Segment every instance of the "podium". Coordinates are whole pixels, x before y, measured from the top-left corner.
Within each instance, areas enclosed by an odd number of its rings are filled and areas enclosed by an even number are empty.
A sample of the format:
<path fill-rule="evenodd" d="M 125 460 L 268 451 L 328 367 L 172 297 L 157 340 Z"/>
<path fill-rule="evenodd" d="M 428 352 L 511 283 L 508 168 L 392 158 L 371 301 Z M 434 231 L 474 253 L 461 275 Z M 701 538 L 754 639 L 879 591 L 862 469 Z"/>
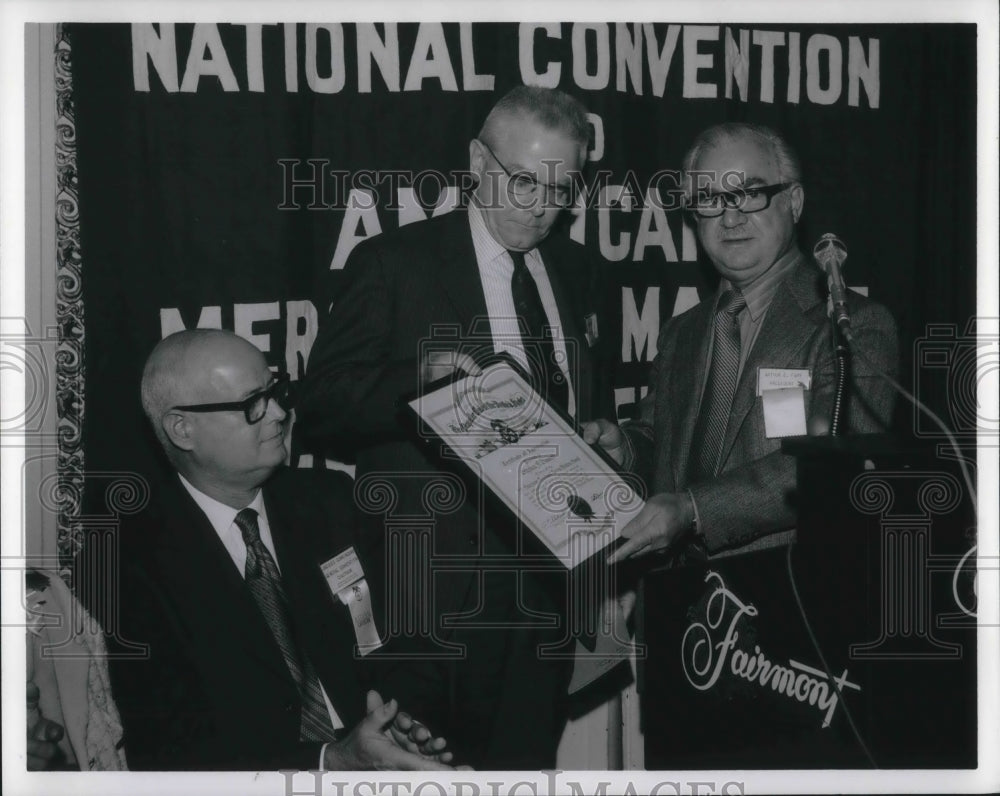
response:
<path fill-rule="evenodd" d="M 640 666 L 640 702 L 646 769 L 889 768 L 973 768 L 977 765 L 974 513 L 956 462 L 932 445 L 900 442 L 886 435 L 785 439 L 782 450 L 797 459 L 797 488 L 790 497 L 799 512 L 796 541 L 790 545 L 661 570 L 644 576 L 639 624 L 646 655 Z"/>

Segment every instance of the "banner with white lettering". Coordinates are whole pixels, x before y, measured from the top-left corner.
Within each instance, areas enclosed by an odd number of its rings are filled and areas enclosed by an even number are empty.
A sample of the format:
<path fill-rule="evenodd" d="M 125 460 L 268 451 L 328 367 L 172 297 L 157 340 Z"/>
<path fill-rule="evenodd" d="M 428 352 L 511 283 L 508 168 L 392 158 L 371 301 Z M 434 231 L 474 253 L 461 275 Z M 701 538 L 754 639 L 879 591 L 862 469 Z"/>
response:
<path fill-rule="evenodd" d="M 846 280 L 888 306 L 900 323 L 905 352 L 929 322 L 964 324 L 975 309 L 975 186 L 976 32 L 975 25 L 566 23 L 443 23 L 358 24 L 77 24 L 68 26 L 76 123 L 85 335 L 84 450 L 87 470 L 144 469 L 153 447 L 139 408 L 138 386 L 143 360 L 157 339 L 175 330 L 199 326 L 230 328 L 257 344 L 274 367 L 301 379 L 325 304 L 336 294 L 346 258 L 358 241 L 453 209 L 468 186 L 469 144 L 496 98 L 522 82 L 560 88 L 579 98 L 589 111 L 593 134 L 581 208 L 552 234 L 568 235 L 600 255 L 614 288 L 600 333 L 610 335 L 609 361 L 620 416 L 627 416 L 644 391 L 662 322 L 694 305 L 714 288 L 715 277 L 676 201 L 675 171 L 694 134 L 715 122 L 747 120 L 773 126 L 785 133 L 803 160 L 806 202 L 799 233 L 806 252 L 824 232 L 834 232 L 849 245 Z"/>

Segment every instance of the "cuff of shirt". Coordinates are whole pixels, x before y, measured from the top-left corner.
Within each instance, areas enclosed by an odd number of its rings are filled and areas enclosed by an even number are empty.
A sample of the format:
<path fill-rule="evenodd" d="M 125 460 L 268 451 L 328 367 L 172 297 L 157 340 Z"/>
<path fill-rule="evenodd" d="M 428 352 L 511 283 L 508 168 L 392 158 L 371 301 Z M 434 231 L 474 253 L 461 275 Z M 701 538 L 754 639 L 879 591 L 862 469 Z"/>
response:
<path fill-rule="evenodd" d="M 691 490 L 686 490 L 692 505 L 693 513 L 693 519 L 687 544 L 684 549 L 683 556 L 697 562 L 704 562 L 708 560 L 708 554 L 705 537 L 701 528 L 697 504 Z"/>
<path fill-rule="evenodd" d="M 704 538 L 700 523 L 698 508 L 692 492 L 689 488 L 686 490 L 692 506 L 694 516 L 693 520 L 692 531 L 698 537 Z"/>
<path fill-rule="evenodd" d="M 621 468 L 628 472 L 634 472 L 636 457 L 636 453 L 634 444 L 629 434 L 625 430 L 625 425 L 622 428 L 622 457 Z"/>

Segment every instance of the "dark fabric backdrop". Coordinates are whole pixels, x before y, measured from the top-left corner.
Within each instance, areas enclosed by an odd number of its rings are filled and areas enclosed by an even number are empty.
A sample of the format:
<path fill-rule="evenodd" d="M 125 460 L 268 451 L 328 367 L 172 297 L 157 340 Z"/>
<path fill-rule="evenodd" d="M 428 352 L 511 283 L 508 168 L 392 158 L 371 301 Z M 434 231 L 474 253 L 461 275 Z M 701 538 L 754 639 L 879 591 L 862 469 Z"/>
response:
<path fill-rule="evenodd" d="M 657 25 L 553 26 L 546 32 L 510 24 L 476 23 L 463 61 L 462 29 L 445 23 L 442 48 L 435 25 L 398 24 L 399 87 L 372 65 L 371 91 L 359 91 L 358 26 L 341 25 L 345 69 L 330 69 L 341 46 L 323 30 L 316 36 L 319 77 L 343 77 L 343 87 L 331 94 L 310 89 L 306 25 L 291 26 L 298 91 L 289 91 L 284 26 L 264 26 L 261 39 L 263 92 L 249 90 L 256 60 L 246 26 L 145 26 L 80 24 L 69 26 L 76 115 L 85 318 L 85 461 L 87 471 L 148 470 L 154 447 L 141 415 L 138 386 L 143 360 L 163 332 L 161 310 L 175 308 L 188 328 L 197 324 L 203 307 L 218 307 L 221 326 L 234 329 L 239 314 L 274 315 L 251 326 L 271 365 L 301 375 L 301 354 L 286 355 L 289 319 L 293 338 L 315 333 L 315 322 L 294 317 L 310 300 L 322 314 L 321 290 L 335 290 L 340 271 L 330 269 L 340 239 L 376 230 L 345 221 L 344 200 L 329 189 L 311 209 L 309 189 L 295 189 L 299 209 L 282 209 L 289 174 L 308 179 L 307 158 L 322 159 L 327 170 L 459 170 L 468 168 L 468 144 L 497 96 L 527 79 L 521 61 L 562 66 L 557 86 L 577 96 L 603 123 L 603 157 L 590 168 L 608 170 L 613 185 L 632 172 L 641 188 L 657 169 L 677 169 L 688 142 L 704 127 L 728 119 L 769 124 L 784 132 L 803 158 L 807 199 L 799 238 L 807 252 L 823 232 L 837 232 L 850 247 L 846 279 L 889 307 L 901 326 L 904 384 L 918 372 L 912 352 L 930 324 L 956 324 L 960 332 L 976 310 L 976 30 L 974 25 L 724 25 L 712 31 Z M 585 245 L 599 251 L 602 225 L 611 244 L 632 236 L 624 258 L 607 262 L 609 276 L 624 292 L 609 301 L 615 312 L 599 330 L 613 339 L 611 362 L 623 416 L 644 385 L 653 347 L 622 357 L 622 304 L 642 312 L 649 288 L 659 288 L 658 311 L 643 316 L 654 328 L 674 312 L 677 296 L 705 295 L 714 285 L 711 267 L 682 244 L 682 212 L 666 212 L 676 259 L 654 244 L 632 259 L 643 213 L 641 195 L 635 208 L 587 209 L 582 228 Z M 748 30 L 748 92 L 726 99 L 726 37 L 740 44 L 740 30 Z M 860 83 L 856 102 L 850 102 L 850 38 L 857 37 L 868 68 L 877 62 L 877 92 Z M 662 91 L 652 90 L 649 33 L 660 50 L 678 35 Z M 638 82 L 621 74 L 619 36 L 643 41 Z M 773 102 L 761 101 L 769 83 L 764 48 L 751 42 L 768 31 L 782 34 L 784 45 L 774 48 Z M 925 378 L 918 386 L 932 407 L 947 414 L 947 384 Z M 797 102 L 788 98 L 790 33 L 796 33 L 800 86 Z M 392 197 L 380 191 L 377 219 L 382 232 L 399 226 L 399 212 L 387 209 Z M 493 90 L 464 90 L 471 71 L 495 76 Z M 810 65 L 806 43 L 813 37 L 831 47 Z M 815 90 L 830 89 L 841 79 L 841 90 L 828 105 L 815 101 Z M 716 98 L 687 96 L 694 82 L 716 87 Z M 427 213 L 438 197 L 434 181 L 423 182 Z M 202 74 L 194 92 L 185 89 L 200 57 Z M 235 88 L 209 72 L 231 69 Z M 900 427 L 913 425 L 909 408 L 900 410 Z M 136 42 L 153 42 L 157 63 Z M 603 53 L 609 56 L 606 86 L 600 71 Z M 279 161 L 302 161 L 293 173 Z M 275 302 L 274 309 L 236 307 Z M 204 45 L 217 29 L 219 47 Z"/>

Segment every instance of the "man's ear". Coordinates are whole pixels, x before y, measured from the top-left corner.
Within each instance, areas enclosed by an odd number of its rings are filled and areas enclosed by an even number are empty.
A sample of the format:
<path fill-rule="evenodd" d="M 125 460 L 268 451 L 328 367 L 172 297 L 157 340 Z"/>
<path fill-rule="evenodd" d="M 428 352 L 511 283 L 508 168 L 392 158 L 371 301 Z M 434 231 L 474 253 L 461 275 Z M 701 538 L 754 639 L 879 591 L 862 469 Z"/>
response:
<path fill-rule="evenodd" d="M 789 190 L 790 198 L 790 202 L 793 218 L 793 222 L 797 224 L 801 217 L 805 202 L 804 190 L 800 184 L 795 184 Z"/>
<path fill-rule="evenodd" d="M 194 429 L 187 415 L 181 412 L 173 411 L 168 411 L 161 420 L 161 426 L 167 437 L 175 447 L 187 451 L 191 450 L 194 445 Z"/>
<path fill-rule="evenodd" d="M 481 176 L 485 170 L 486 162 L 486 153 L 484 148 L 480 141 L 474 138 L 470 142 L 469 148 L 470 164 L 470 170 L 481 178 Z"/>

